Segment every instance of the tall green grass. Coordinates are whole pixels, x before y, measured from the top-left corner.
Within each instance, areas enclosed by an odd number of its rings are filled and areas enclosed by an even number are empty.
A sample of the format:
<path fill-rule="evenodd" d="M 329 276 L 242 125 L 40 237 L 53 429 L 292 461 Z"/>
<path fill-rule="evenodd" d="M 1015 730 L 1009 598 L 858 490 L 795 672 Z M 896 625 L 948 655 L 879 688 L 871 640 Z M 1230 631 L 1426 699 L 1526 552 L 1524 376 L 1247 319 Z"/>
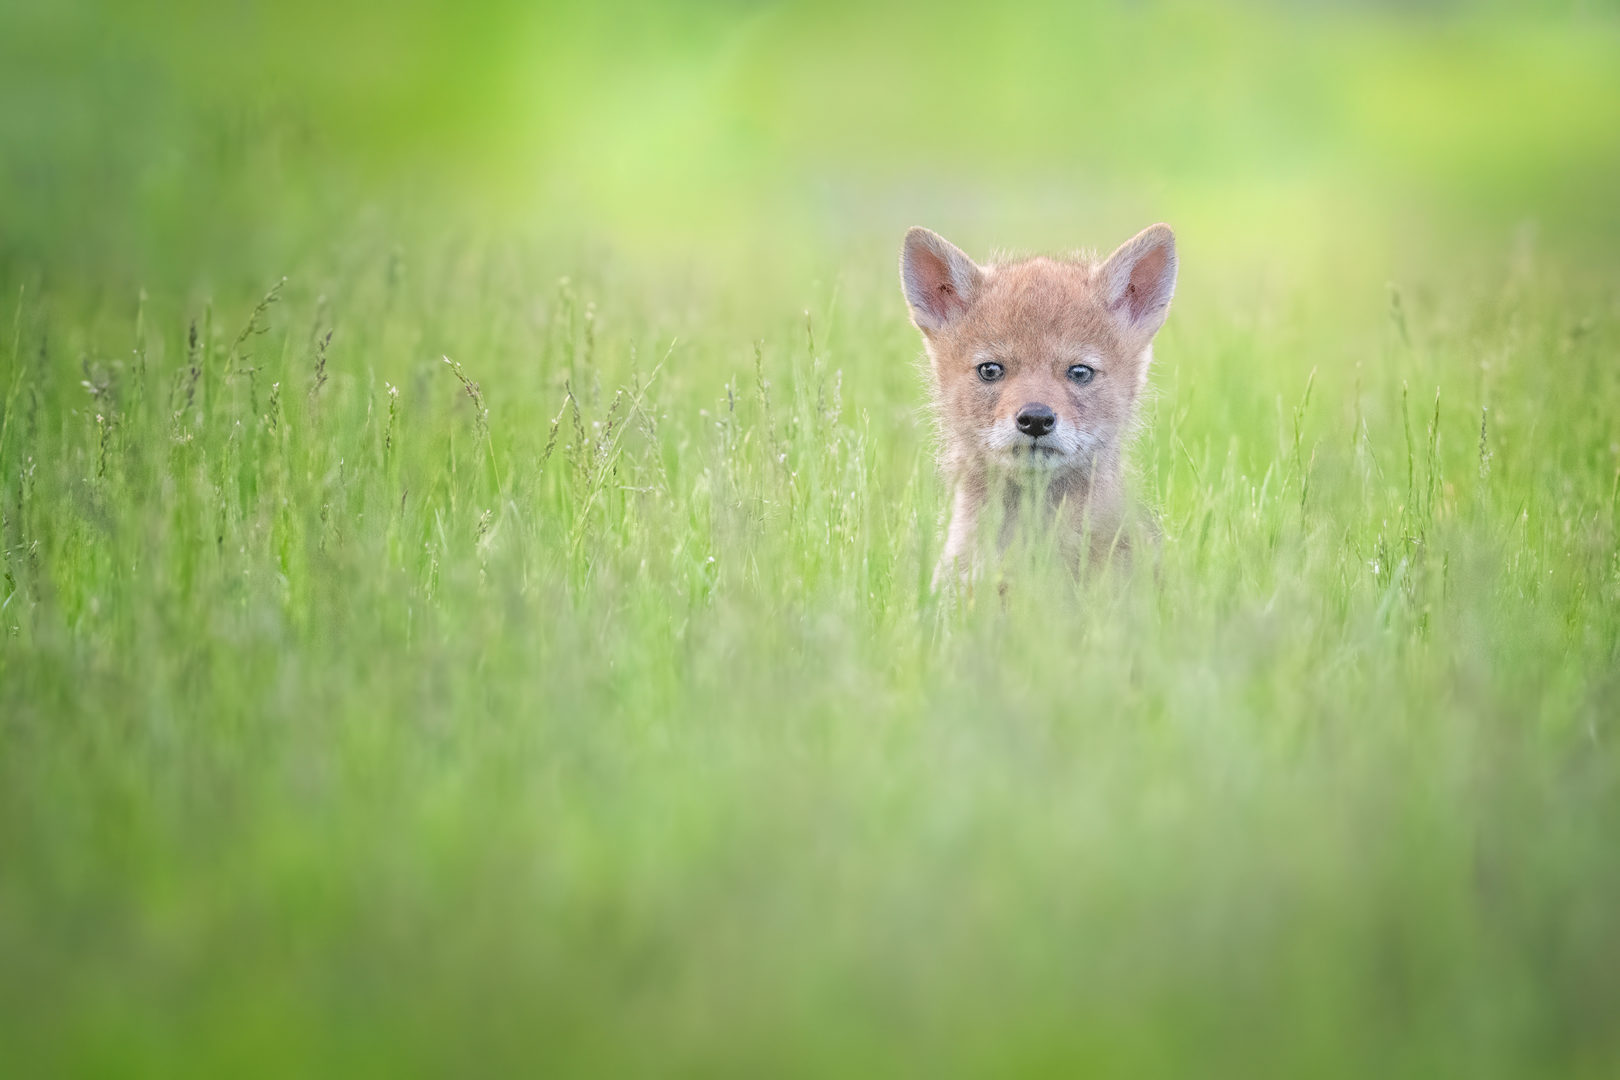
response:
<path fill-rule="evenodd" d="M 297 11 L 16 9 L 0 123 L 0 465 L 0 1048 L 24 1073 L 1014 1073 L 1609 1076 L 1619 1062 L 1620 762 L 1613 745 L 1620 688 L 1620 317 L 1613 208 L 1616 26 L 1603 15 L 1036 9 L 984 25 L 840 8 L 674 8 L 628 20 L 495 8 L 469 21 L 416 4 L 389 25 L 337 16 L 306 38 Z M 1184 269 L 1134 454 L 1133 488 L 1164 534 L 1152 559 L 1073 575 L 1033 552 L 962 604 L 928 590 L 948 497 L 934 469 L 924 378 L 893 270 L 904 226 L 929 223 L 983 258 L 993 244 L 1106 247 L 1161 216 L 1177 225 Z M 997 78 L 948 121 L 933 74 L 967 55 Z M 1471 90 L 1504 106 L 1499 126 L 1474 124 Z"/>

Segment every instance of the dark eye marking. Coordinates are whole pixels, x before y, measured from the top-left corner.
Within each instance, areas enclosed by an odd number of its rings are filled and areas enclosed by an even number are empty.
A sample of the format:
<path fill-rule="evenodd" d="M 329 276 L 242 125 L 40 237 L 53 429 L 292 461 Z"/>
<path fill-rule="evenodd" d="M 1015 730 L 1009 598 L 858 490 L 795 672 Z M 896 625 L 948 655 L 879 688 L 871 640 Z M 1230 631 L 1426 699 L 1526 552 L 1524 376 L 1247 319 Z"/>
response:
<path fill-rule="evenodd" d="M 1067 370 L 1067 377 L 1077 384 L 1084 385 L 1092 381 L 1096 373 L 1095 369 L 1086 364 L 1073 364 Z"/>
<path fill-rule="evenodd" d="M 1004 366 L 995 362 L 983 362 L 978 365 L 976 370 L 982 382 L 994 382 L 1000 380 L 1004 374 Z"/>

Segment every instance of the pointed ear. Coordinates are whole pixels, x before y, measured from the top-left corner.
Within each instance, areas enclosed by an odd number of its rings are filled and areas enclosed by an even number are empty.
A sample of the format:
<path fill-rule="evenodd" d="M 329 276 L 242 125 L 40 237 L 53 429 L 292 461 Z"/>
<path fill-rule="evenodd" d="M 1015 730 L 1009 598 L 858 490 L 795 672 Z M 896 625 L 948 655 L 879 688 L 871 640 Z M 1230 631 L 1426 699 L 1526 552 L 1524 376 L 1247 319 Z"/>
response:
<path fill-rule="evenodd" d="M 944 329 L 969 309 L 978 295 L 983 279 L 983 271 L 960 250 L 937 234 L 925 228 L 913 227 L 906 234 L 901 257 L 901 281 L 914 323 L 925 333 Z"/>
<path fill-rule="evenodd" d="M 1147 228 L 1119 247 L 1103 264 L 1097 277 L 1105 304 L 1132 338 L 1150 339 L 1164 323 L 1174 291 L 1177 273 L 1177 258 L 1173 233 L 1168 225 L 1157 224 Z"/>

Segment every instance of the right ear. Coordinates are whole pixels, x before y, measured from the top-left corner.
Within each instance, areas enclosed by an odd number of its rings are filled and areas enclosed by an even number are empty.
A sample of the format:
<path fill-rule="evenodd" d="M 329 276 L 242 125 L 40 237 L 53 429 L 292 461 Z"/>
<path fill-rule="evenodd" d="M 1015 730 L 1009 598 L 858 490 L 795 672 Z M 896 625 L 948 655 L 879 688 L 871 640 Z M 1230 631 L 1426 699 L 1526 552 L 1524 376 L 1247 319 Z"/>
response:
<path fill-rule="evenodd" d="M 906 234 L 901 257 L 901 281 L 914 323 L 926 333 L 942 330 L 959 318 L 971 307 L 983 282 L 983 271 L 965 254 L 936 233 L 922 227 L 913 227 Z"/>
<path fill-rule="evenodd" d="M 1144 343 L 1152 338 L 1165 321 L 1175 288 L 1178 264 L 1173 233 L 1168 225 L 1158 224 L 1146 228 L 1115 251 L 1098 271 L 1104 302 L 1128 334 Z"/>

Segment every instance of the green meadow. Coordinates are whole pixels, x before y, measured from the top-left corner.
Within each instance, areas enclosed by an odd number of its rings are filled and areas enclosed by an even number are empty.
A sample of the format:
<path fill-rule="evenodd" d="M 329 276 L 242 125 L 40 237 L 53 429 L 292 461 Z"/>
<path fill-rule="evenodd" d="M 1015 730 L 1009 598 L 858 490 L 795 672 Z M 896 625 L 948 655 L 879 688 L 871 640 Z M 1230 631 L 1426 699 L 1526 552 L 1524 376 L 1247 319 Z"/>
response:
<path fill-rule="evenodd" d="M 1620 15 L 1606 5 L 757 3 L 381 5 L 0 0 L 0 1058 L 8 1075 L 957 1075 L 1614 1077 L 1620 1061 Z M 929 591 L 949 498 L 935 466 L 926 374 L 895 271 L 905 228 L 927 224 L 974 255 L 1111 247 L 1156 220 L 1175 226 L 1182 271 L 1132 456 L 1132 490 L 1163 533 L 1150 558 L 1075 570 L 1033 545 L 955 604 Z"/>

